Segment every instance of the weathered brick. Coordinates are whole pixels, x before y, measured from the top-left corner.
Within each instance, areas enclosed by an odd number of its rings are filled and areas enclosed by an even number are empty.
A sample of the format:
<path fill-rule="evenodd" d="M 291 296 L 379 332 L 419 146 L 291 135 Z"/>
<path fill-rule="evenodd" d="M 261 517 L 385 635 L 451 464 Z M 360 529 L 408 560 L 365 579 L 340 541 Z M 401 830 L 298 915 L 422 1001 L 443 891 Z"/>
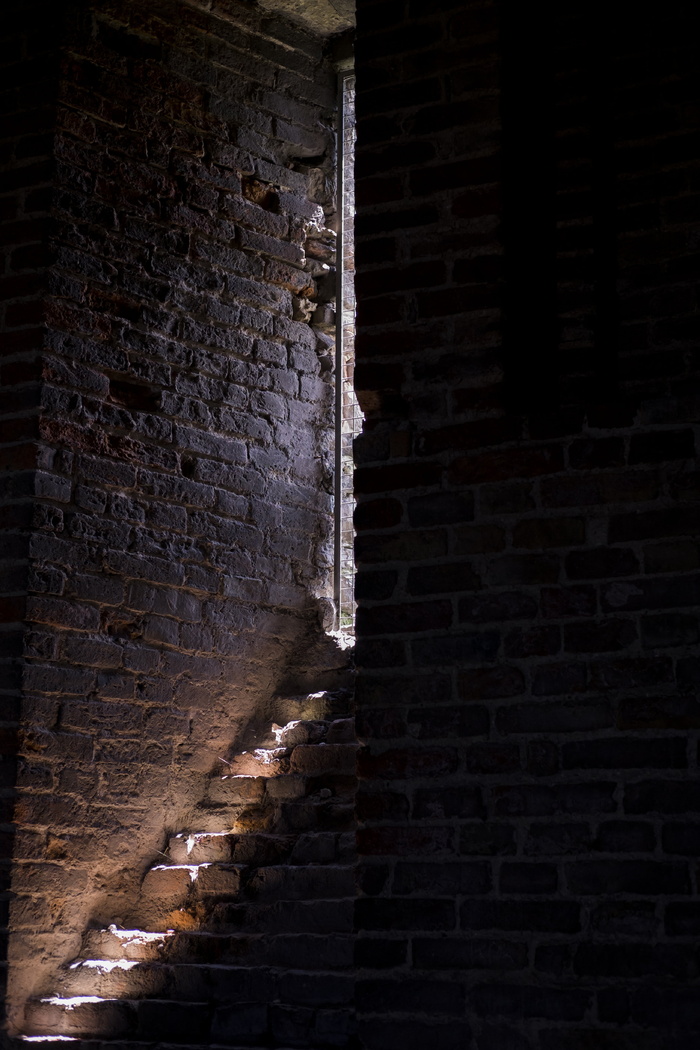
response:
<path fill-rule="evenodd" d="M 616 651 L 627 648 L 636 640 L 637 634 L 634 623 L 630 620 L 616 619 L 609 619 L 597 623 L 567 624 L 564 628 L 564 648 L 568 652 L 590 653 Z"/>
<path fill-rule="evenodd" d="M 496 723 L 501 733 L 566 733 L 606 728 L 613 726 L 613 714 L 609 702 L 591 702 L 563 703 L 559 701 L 555 704 L 540 701 L 539 703 L 520 704 L 499 708 L 496 717 Z"/>
<path fill-rule="evenodd" d="M 494 632 L 484 632 L 450 636 L 435 636 L 428 639 L 420 639 L 413 641 L 411 645 L 414 661 L 419 666 L 460 665 L 494 660 L 500 643 L 500 637 Z"/>
<path fill-rule="evenodd" d="M 562 762 L 564 768 L 598 768 L 602 769 L 619 768 L 685 768 L 687 764 L 687 747 L 685 739 L 679 738 L 635 739 L 635 738 L 616 737 L 564 743 L 562 747 Z"/>
<path fill-rule="evenodd" d="M 570 892 L 583 895 L 618 893 L 659 894 L 686 894 L 690 892 L 689 874 L 686 867 L 681 863 L 640 860 L 613 860 L 609 861 L 582 861 L 565 865 L 565 876 Z"/>
<path fill-rule="evenodd" d="M 477 1013 L 481 1016 L 495 1015 L 515 1017 L 542 1018 L 559 1021 L 581 1021 L 590 1005 L 592 995 L 587 991 L 549 987 L 527 988 L 522 986 L 490 984 L 480 986 L 475 989 L 475 1006 Z"/>
<path fill-rule="evenodd" d="M 484 938 L 472 938 L 468 940 L 445 938 L 439 939 L 416 938 L 413 943 L 413 958 L 415 968 L 427 970 L 460 970 L 467 971 L 483 969 L 491 969 L 499 971 L 524 969 L 527 961 L 527 950 L 525 944 L 517 941 L 499 940 L 488 940 Z"/>
<path fill-rule="evenodd" d="M 700 810 L 700 784 L 693 780 L 641 780 L 627 785 L 625 789 L 624 806 L 625 813 L 640 814 L 652 812 L 672 814 L 693 813 Z"/>
<path fill-rule="evenodd" d="M 555 518 L 551 519 L 527 519 L 520 522 L 513 531 L 513 546 L 541 550 L 553 547 L 564 547 L 580 545 L 585 541 L 585 524 L 583 519 L 573 518 Z M 569 559 L 577 555 L 572 554 L 568 556 L 567 563 Z"/>
<path fill-rule="evenodd" d="M 467 930 L 495 929 L 500 930 L 534 930 L 545 932 L 576 933 L 580 928 L 580 907 L 575 901 L 554 901 L 540 902 L 518 901 L 467 901 L 461 906 L 460 913 L 461 928 Z"/>
<path fill-rule="evenodd" d="M 414 898 L 410 900 L 392 899 L 364 898 L 357 901 L 357 916 L 364 930 L 403 930 L 450 930 L 455 928 L 456 919 L 454 903 L 447 901 Z"/>

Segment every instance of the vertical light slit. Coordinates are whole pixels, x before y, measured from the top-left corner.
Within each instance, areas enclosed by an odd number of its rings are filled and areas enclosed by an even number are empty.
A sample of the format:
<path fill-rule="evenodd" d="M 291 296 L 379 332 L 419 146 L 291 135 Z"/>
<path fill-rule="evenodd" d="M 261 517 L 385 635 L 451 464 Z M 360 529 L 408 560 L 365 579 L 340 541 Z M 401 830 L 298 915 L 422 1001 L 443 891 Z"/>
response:
<path fill-rule="evenodd" d="M 335 495 L 335 585 L 336 629 L 350 636 L 354 631 L 355 604 L 354 600 L 353 459 L 353 442 L 362 425 L 362 416 L 354 391 L 355 294 L 354 289 L 354 195 L 353 174 L 355 127 L 354 111 L 355 79 L 352 69 L 343 69 L 339 72 L 338 155 L 338 214 L 337 267 L 338 283 L 336 305 L 336 404 Z"/>

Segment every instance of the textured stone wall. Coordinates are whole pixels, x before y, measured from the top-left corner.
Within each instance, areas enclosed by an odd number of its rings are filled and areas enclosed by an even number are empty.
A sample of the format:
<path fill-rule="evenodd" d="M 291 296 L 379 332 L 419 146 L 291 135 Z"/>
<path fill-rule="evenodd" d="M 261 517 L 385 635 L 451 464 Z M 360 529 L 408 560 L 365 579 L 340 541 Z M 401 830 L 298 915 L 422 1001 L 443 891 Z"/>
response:
<path fill-rule="evenodd" d="M 25 436 L 14 418 L 10 426 L 12 479 L 5 521 L 10 529 L 31 528 L 27 606 L 10 953 L 15 1024 L 27 995 L 48 991 L 58 966 L 77 954 L 85 927 L 120 922 L 133 911 L 142 876 L 176 832 L 210 826 L 210 779 L 219 779 L 234 755 L 269 737 L 272 723 L 294 719 L 294 696 L 343 684 L 347 659 L 325 634 L 332 553 L 332 345 L 322 304 L 334 298 L 333 261 L 335 75 L 321 40 L 246 3 L 117 3 L 67 5 L 47 36 L 57 60 L 58 88 L 51 93 L 36 75 L 43 60 L 24 4 L 27 68 L 18 87 L 19 108 L 35 106 L 40 89 L 56 106 L 49 139 L 18 138 L 12 171 L 3 186 L 10 246 L 4 273 L 11 287 L 2 373 L 10 415 L 31 398 L 32 428 Z M 44 332 L 38 332 L 33 278 L 18 275 L 41 266 L 48 249 L 49 272 L 42 296 Z M 50 228 L 24 221 L 48 199 L 32 187 L 52 182 Z M 2 600 L 8 621 L 22 617 L 12 597 Z M 33 517 L 16 521 L 24 497 Z M 20 354 L 33 355 L 34 371 L 27 372 Z M 36 488 L 29 473 L 38 455 Z"/>
<path fill-rule="evenodd" d="M 698 227 L 697 53 L 684 5 L 613 21 L 596 6 L 574 3 L 537 13 L 523 5 L 378 3 L 358 3 L 357 388 L 369 420 L 356 450 L 358 597 L 357 647 L 359 732 L 365 742 L 358 810 L 362 855 L 357 998 L 363 1044 L 370 1050 L 475 1047 L 481 1050 L 681 1049 L 700 1029 L 697 977 L 698 709 L 697 239 Z"/>

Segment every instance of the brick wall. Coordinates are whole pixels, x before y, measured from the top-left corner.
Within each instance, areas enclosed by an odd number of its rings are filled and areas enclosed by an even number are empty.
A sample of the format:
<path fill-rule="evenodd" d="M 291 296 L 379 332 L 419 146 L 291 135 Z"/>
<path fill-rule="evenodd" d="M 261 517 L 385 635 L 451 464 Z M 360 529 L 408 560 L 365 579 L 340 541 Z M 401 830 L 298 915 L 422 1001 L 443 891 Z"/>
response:
<path fill-rule="evenodd" d="M 35 41 L 27 4 L 18 8 L 28 40 L 16 106 L 33 111 L 42 95 L 55 104 L 49 139 L 20 134 L 2 198 L 13 244 L 6 266 L 8 340 L 1 370 L 11 416 L 32 408 L 31 429 L 23 433 L 15 417 L 10 424 L 12 477 L 6 521 L 11 530 L 26 526 L 19 497 L 34 498 L 28 589 L 7 575 L 9 589 L 27 593 L 21 753 L 10 946 L 14 1024 L 28 995 L 49 991 L 58 967 L 77 955 L 85 928 L 120 921 L 132 912 L 141 880 L 173 833 L 205 825 L 210 786 L 231 759 L 294 715 L 287 697 L 344 684 L 347 659 L 325 634 L 332 553 L 332 338 L 310 322 L 317 307 L 334 298 L 333 250 L 335 76 L 322 39 L 246 4 L 116 3 L 65 6 L 60 25 L 42 21 Z M 57 90 L 37 78 L 47 41 L 60 51 Z M 50 271 L 41 291 L 44 332 L 37 334 L 35 274 L 50 249 Z M 51 228 L 28 222 L 33 210 L 47 208 L 46 195 L 33 188 L 51 181 Z M 3 599 L 4 620 L 22 618 L 12 598 Z M 39 373 L 23 366 L 43 346 Z M 25 553 L 7 542 L 6 557 Z"/>
<path fill-rule="evenodd" d="M 409 0 L 358 3 L 358 394 L 369 421 L 357 446 L 358 676 L 362 736 L 356 972 L 361 1044 L 368 1050 L 473 1047 L 477 1050 L 684 1050 L 697 1034 L 697 520 L 697 65 L 689 17 L 665 4 L 663 20 L 636 11 L 619 30 L 593 6 L 574 3 L 549 18 L 489 1 L 426 8 Z M 3 257 L 3 602 L 4 798 L 13 796 L 15 731 L 21 728 L 10 945 L 13 1023 L 86 1037 L 328 1047 L 353 1045 L 348 947 L 348 802 L 353 790 L 347 699 L 297 698 L 345 682 L 344 660 L 324 638 L 330 543 L 330 323 L 333 191 L 334 72 L 319 39 L 249 3 L 110 2 L 62 7 L 61 26 L 24 2 L 3 21 L 11 86 L 3 100 L 10 164 L 0 195 L 7 249 Z M 177 911 L 179 954 L 142 959 L 135 990 L 105 968 L 100 1004 L 23 1003 L 33 993 L 94 991 L 89 960 L 121 950 L 120 924 L 139 921 L 146 932 Z M 198 858 L 221 865 L 192 890 L 179 869 L 185 832 Z M 283 752 L 271 746 L 270 726 L 298 716 Z M 246 834 L 208 835 L 236 809 Z M 227 954 L 198 956 L 213 924 Z M 269 747 L 281 777 L 256 776 Z"/>
<path fill-rule="evenodd" d="M 372 1050 L 473 1047 L 479 1050 L 564 1050 L 686 1047 L 700 1029 L 696 960 L 698 820 L 697 761 L 698 524 L 696 466 L 697 381 L 698 57 L 682 4 L 613 23 L 596 5 L 568 4 L 554 12 L 488 2 L 438 5 L 360 0 L 358 7 L 357 292 L 359 301 L 356 382 L 369 421 L 357 446 L 358 704 L 363 751 L 358 809 L 361 854 L 357 999 L 363 1045 Z"/>

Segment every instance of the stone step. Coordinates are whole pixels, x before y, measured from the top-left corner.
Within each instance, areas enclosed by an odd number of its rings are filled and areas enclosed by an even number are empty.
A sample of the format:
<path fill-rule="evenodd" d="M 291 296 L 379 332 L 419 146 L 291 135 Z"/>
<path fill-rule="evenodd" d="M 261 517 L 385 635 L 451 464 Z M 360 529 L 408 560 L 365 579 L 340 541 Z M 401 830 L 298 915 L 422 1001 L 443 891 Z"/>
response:
<path fill-rule="evenodd" d="M 166 999 L 177 1001 L 196 1001 L 227 1002 L 236 1001 L 297 1002 L 300 984 L 304 985 L 304 998 L 313 990 L 312 998 L 316 1005 L 328 1007 L 346 1004 L 352 999 L 352 978 L 348 973 L 335 972 L 324 965 L 322 974 L 317 970 L 302 971 L 297 966 L 291 975 L 286 965 L 282 970 L 270 964 L 250 965 L 169 960 L 164 962 L 131 964 L 129 971 L 120 970 L 113 960 L 77 960 L 65 969 L 57 982 L 56 998 L 65 999 L 93 996 L 108 1000 Z M 317 961 L 324 938 L 305 936 L 304 944 L 309 961 Z"/>
<path fill-rule="evenodd" d="M 148 871 L 144 878 L 139 899 L 132 912 L 126 917 L 130 924 L 145 930 L 178 929 L 190 929 L 203 923 L 216 902 L 239 899 L 242 867 L 228 864 L 207 863 L 184 865 L 157 865 Z"/>
<path fill-rule="evenodd" d="M 181 1001 L 271 1001 L 277 998 L 277 977 L 266 967 L 244 967 L 168 962 L 121 962 L 103 959 L 80 959 L 69 965 L 57 980 L 58 992 L 61 998 L 96 996 L 105 999 L 120 999 L 134 1001 L 148 998 Z"/>
<path fill-rule="evenodd" d="M 25 1011 L 25 1033 L 29 1035 L 67 1035 L 85 1039 L 121 1039 L 132 1036 L 138 1039 L 165 1040 L 179 1045 L 207 1041 L 211 1030 L 212 1006 L 206 1002 L 176 1002 L 161 999 L 129 1000 L 92 996 L 66 997 L 53 996 L 28 1001 Z"/>
<path fill-rule="evenodd" d="M 346 858 L 351 861 L 354 855 L 354 832 L 345 829 L 352 808 L 343 806 L 340 813 L 336 807 L 331 807 L 323 821 L 314 821 L 311 827 L 296 827 L 295 833 L 275 834 L 255 833 L 247 834 L 199 832 L 174 836 L 169 842 L 168 855 L 172 865 L 192 866 L 204 864 L 229 863 L 251 867 L 288 863 L 292 865 L 302 865 L 311 862 L 321 863 Z M 296 815 L 291 806 L 285 810 L 290 823 L 303 824 L 303 806 Z M 318 827 L 319 823 L 330 825 Z"/>
<path fill-rule="evenodd" d="M 110 930 L 92 930 L 84 937 L 82 958 L 113 960 L 138 958 L 140 962 L 165 962 L 171 964 L 254 966 L 285 966 L 315 970 L 343 970 L 352 964 L 352 940 L 348 934 L 319 935 L 303 933 L 263 935 L 190 930 L 155 933 L 136 931 L 121 931 L 130 933 L 131 940 L 123 940 L 115 936 Z"/>
<path fill-rule="evenodd" d="M 147 871 L 142 884 L 141 895 L 149 899 L 164 901 L 207 898 L 212 896 L 235 897 L 239 894 L 241 879 L 241 866 L 223 863 L 217 864 L 206 862 L 201 864 L 183 865 L 158 865 Z"/>
<path fill-rule="evenodd" d="M 89 929 L 84 936 L 81 955 L 85 958 L 147 962 L 161 959 L 167 956 L 169 948 L 175 936 L 174 931 L 170 930 L 149 933 L 139 929 L 122 929 L 113 924 L 105 929 Z"/>
<path fill-rule="evenodd" d="M 196 865 L 204 863 L 229 862 L 247 865 L 278 863 L 287 860 L 294 849 L 295 837 L 291 835 L 241 834 L 226 832 L 199 832 L 181 833 L 169 839 L 168 852 L 169 858 L 175 865 Z"/>
<path fill-rule="evenodd" d="M 95 995 L 62 998 L 55 996 L 31 1000 L 25 1006 L 25 1033 L 31 1035 L 69 1035 L 81 1038 L 120 1038 L 136 1031 L 135 1005 L 128 1001 L 116 999 L 105 999 Z"/>
<path fill-rule="evenodd" d="M 350 1016 L 347 1008 L 321 1010 L 288 1006 L 263 1000 L 221 1004 L 182 1000 L 150 999 L 138 1001 L 101 998 L 97 996 L 67 997 L 52 996 L 29 1001 L 25 1013 L 26 1034 L 54 1038 L 64 1035 L 84 1040 L 152 1040 L 161 1045 L 165 1041 L 179 1046 L 206 1043 L 231 1047 L 241 1044 L 269 1046 L 276 1044 L 283 1032 L 298 1045 L 308 1045 L 309 1036 L 314 1046 L 324 1045 L 318 1037 L 326 1031 L 335 1035 L 331 1045 L 338 1047 L 348 1046 Z"/>
<path fill-rule="evenodd" d="M 65 1036 L 35 1035 L 22 1035 L 7 1038 L 7 1046 L 19 1050 L 36 1046 L 43 1050 L 116 1050 L 154 1050 L 153 1040 L 143 1041 L 129 1038 L 129 1040 L 101 1038 L 96 1039 Z M 184 1044 L 164 1041 L 157 1044 L 159 1050 L 173 1050 L 176 1046 L 178 1050 L 251 1050 L 250 1044 L 236 1046 L 212 1042 Z M 275 1050 L 293 1050 L 292 1047 L 275 1046 Z"/>
<path fill-rule="evenodd" d="M 153 1040 L 143 1041 L 129 1038 L 128 1040 L 103 1038 L 97 1039 L 88 1038 L 84 1039 L 69 1036 L 31 1035 L 22 1035 L 14 1037 L 7 1037 L 7 1046 L 13 1050 L 26 1050 L 36 1045 L 40 1050 L 110 1050 L 154 1050 Z M 179 1050 L 251 1050 L 250 1044 L 233 1046 L 210 1042 L 203 1043 L 183 1044 L 170 1043 L 166 1041 L 157 1043 L 158 1050 L 170 1050 L 175 1047 Z M 275 1050 L 293 1050 L 292 1047 L 276 1047 Z"/>
<path fill-rule="evenodd" d="M 352 896 L 353 882 L 352 854 L 344 854 L 338 864 L 339 844 L 327 842 L 318 844 L 320 860 L 314 863 L 252 865 L 208 862 L 198 865 L 158 865 L 147 872 L 142 885 L 142 896 L 148 901 L 158 901 L 163 903 L 208 901 L 259 899 L 262 890 L 272 886 L 272 892 L 283 899 L 303 899 L 309 894 L 315 899 L 341 899 L 345 895 Z"/>
<path fill-rule="evenodd" d="M 163 993 L 167 978 L 167 967 L 162 963 L 101 959 L 78 959 L 64 969 L 56 981 L 57 994 L 62 998 L 80 997 L 93 995 L 105 999 L 120 999 L 133 1000 L 157 997 Z"/>
<path fill-rule="evenodd" d="M 339 852 L 337 843 L 327 852 L 330 862 L 298 864 L 254 865 L 208 862 L 197 865 L 158 865 L 146 872 L 139 901 L 127 920 L 140 930 L 154 932 L 165 929 L 182 930 L 194 929 L 206 921 L 214 906 L 221 902 L 247 905 L 252 902 L 311 900 L 340 900 L 353 898 L 355 877 L 351 854 L 343 856 L 344 863 L 335 863 Z"/>
<path fill-rule="evenodd" d="M 292 749 L 285 747 L 261 747 L 241 752 L 233 756 L 228 764 L 228 768 L 231 774 L 260 778 L 269 778 L 281 776 L 289 772 Z"/>
<path fill-rule="evenodd" d="M 146 931 L 157 931 L 167 925 L 179 934 L 204 928 L 217 932 L 279 933 L 285 931 L 332 932 L 337 929 L 348 903 L 355 876 L 354 869 L 344 865 L 293 867 L 280 866 L 276 868 L 242 869 L 241 892 L 212 892 L 184 898 L 173 907 L 162 899 L 146 899 L 130 919 L 133 924 L 137 922 Z"/>

